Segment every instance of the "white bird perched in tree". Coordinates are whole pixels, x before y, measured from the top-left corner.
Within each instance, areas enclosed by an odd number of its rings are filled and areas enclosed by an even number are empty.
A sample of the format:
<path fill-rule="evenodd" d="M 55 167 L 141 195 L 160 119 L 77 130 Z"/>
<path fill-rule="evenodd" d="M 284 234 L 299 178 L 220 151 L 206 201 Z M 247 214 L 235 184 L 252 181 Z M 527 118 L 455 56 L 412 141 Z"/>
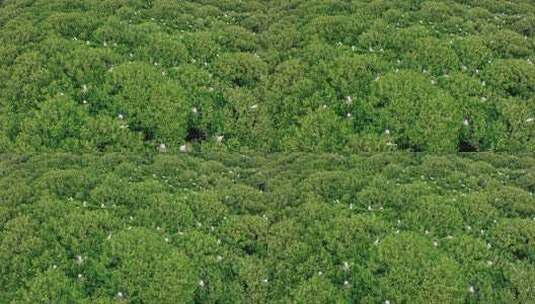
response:
<path fill-rule="evenodd" d="M 192 108 L 192 113 L 197 114 L 198 113 L 198 109 L 195 107 Z"/>
<path fill-rule="evenodd" d="M 180 152 L 186 153 L 187 151 L 188 153 L 188 146 L 185 144 L 181 145 L 179 148 Z"/>
<path fill-rule="evenodd" d="M 88 89 L 87 85 L 85 83 L 82 87 L 82 93 L 87 93 Z"/>
<path fill-rule="evenodd" d="M 123 293 L 119 291 L 117 294 L 117 298 L 121 299 L 125 296 L 124 295 Z"/>
<path fill-rule="evenodd" d="M 224 138 L 224 137 L 223 135 L 219 135 L 217 136 L 216 137 L 216 142 L 218 143 L 222 143 L 222 142 Z"/>
<path fill-rule="evenodd" d="M 463 124 L 465 126 L 469 126 L 469 120 L 468 119 L 464 119 Z"/>
<path fill-rule="evenodd" d="M 256 104 L 255 104 L 251 106 L 250 109 L 255 109 L 259 106 Z"/>
<path fill-rule="evenodd" d="M 386 129 L 385 132 L 386 135 L 390 135 L 390 130 L 388 129 Z"/>
<path fill-rule="evenodd" d="M 535 119 L 530 117 L 531 118 L 526 119 L 526 122 L 529 123 L 534 122 L 535 120 Z"/>
<path fill-rule="evenodd" d="M 346 104 L 351 105 L 353 101 L 351 96 L 346 96 Z"/>
<path fill-rule="evenodd" d="M 469 286 L 468 291 L 473 294 L 474 292 L 475 294 L 475 288 L 473 286 Z"/>
<path fill-rule="evenodd" d="M 345 261 L 343 265 L 343 270 L 345 271 L 349 271 L 350 267 L 349 263 L 346 261 Z"/>
<path fill-rule="evenodd" d="M 384 303 L 385 304 L 390 304 L 390 301 L 389 300 L 385 300 Z"/>
<path fill-rule="evenodd" d="M 204 281 L 202 280 L 200 280 L 198 284 L 200 287 L 204 287 L 205 285 Z"/>
<path fill-rule="evenodd" d="M 164 153 L 167 152 L 167 148 L 165 144 L 163 143 L 161 143 L 160 145 L 159 143 L 158 150 L 160 153 Z"/>

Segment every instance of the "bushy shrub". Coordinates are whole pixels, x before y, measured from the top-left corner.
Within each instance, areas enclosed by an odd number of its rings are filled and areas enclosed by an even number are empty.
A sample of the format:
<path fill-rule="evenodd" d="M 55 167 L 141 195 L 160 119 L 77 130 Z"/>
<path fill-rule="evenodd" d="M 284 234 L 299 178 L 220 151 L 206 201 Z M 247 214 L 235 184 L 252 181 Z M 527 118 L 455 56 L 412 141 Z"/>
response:
<path fill-rule="evenodd" d="M 535 292 L 532 287 L 535 282 L 535 275 L 534 277 L 535 270 L 532 264 L 520 262 L 514 264 L 508 269 L 507 273 L 507 277 L 511 282 L 513 286 L 513 292 L 515 296 L 513 301 L 518 301 L 523 302 L 525 301 L 529 302 L 535 296 Z"/>
<path fill-rule="evenodd" d="M 16 140 L 16 144 L 21 151 L 41 151 L 45 150 L 76 151 L 81 150 L 84 144 L 81 140 L 81 134 L 87 121 L 88 117 L 87 111 L 80 107 L 70 98 L 62 96 L 49 99 L 41 104 L 39 110 L 35 111 L 32 116 L 28 116 L 22 123 L 21 127 L 21 131 Z"/>
<path fill-rule="evenodd" d="M 197 284 L 195 270 L 186 256 L 177 250 L 171 250 L 171 246 L 165 242 L 164 237 L 152 231 L 142 228 L 136 228 L 129 231 L 122 231 L 107 243 L 102 258 L 102 271 L 112 271 L 105 292 L 113 296 L 119 293 L 126 299 L 132 302 L 145 302 L 174 303 L 178 301 L 185 303 L 192 303 Z"/>
<path fill-rule="evenodd" d="M 533 116 L 535 116 L 535 104 L 533 103 L 534 99 L 532 98 L 525 101 L 517 98 L 516 99 L 500 100 L 501 101 L 498 105 L 500 111 L 504 117 L 505 123 L 508 127 L 508 132 L 503 132 L 499 146 L 500 150 L 511 151 L 522 151 L 524 147 L 529 151 L 531 151 L 534 144 L 533 142 L 535 127 Z"/>
<path fill-rule="evenodd" d="M 187 48 L 183 43 L 172 36 L 159 33 L 155 35 L 151 35 L 149 39 L 144 43 L 136 53 L 138 57 L 148 62 L 160 64 L 165 67 L 173 67 L 189 61 L 189 56 Z"/>
<path fill-rule="evenodd" d="M 144 139 L 152 139 L 158 142 L 170 145 L 182 142 L 186 136 L 188 117 L 191 113 L 191 108 L 184 96 L 181 89 L 162 75 L 157 68 L 144 63 L 122 64 L 113 70 L 108 78 L 108 83 L 113 102 L 109 107 L 110 114 L 123 119 L 130 130 L 143 132 Z"/>
<path fill-rule="evenodd" d="M 458 69 L 460 65 L 459 59 L 456 54 L 451 48 L 450 46 L 443 43 L 439 40 L 434 38 L 421 38 L 416 41 L 411 52 L 405 56 L 409 65 L 419 71 L 427 70 L 432 75 L 438 76 L 439 75 L 447 74 Z"/>
<path fill-rule="evenodd" d="M 491 232 L 492 236 L 492 240 L 496 245 L 499 248 L 506 251 L 517 259 L 523 261 L 527 261 L 532 263 L 535 258 L 535 250 L 533 245 L 535 241 L 535 225 L 532 219 L 522 219 L 516 218 L 514 219 L 505 219 L 499 222 L 495 228 Z"/>
<path fill-rule="evenodd" d="M 267 66 L 263 61 L 263 60 L 256 55 L 249 53 L 225 53 L 220 56 L 215 63 L 215 68 L 216 74 L 224 80 L 229 82 L 231 85 L 240 86 L 252 86 L 260 82 L 267 72 Z"/>
<path fill-rule="evenodd" d="M 305 35 L 310 35 L 311 39 L 318 38 L 331 43 L 338 43 L 338 42 L 350 45 L 354 44 L 357 40 L 358 35 L 365 29 L 366 25 L 358 19 L 348 16 L 320 16 L 322 17 L 317 17 L 310 21 L 302 30 Z"/>
<path fill-rule="evenodd" d="M 342 292 L 338 289 L 328 280 L 321 277 L 315 276 L 304 282 L 292 292 L 292 300 L 288 299 L 288 301 L 291 301 L 295 303 L 312 303 L 316 304 L 329 302 L 332 303 L 344 303 Z"/>
<path fill-rule="evenodd" d="M 469 36 L 467 37 L 463 37 L 454 41 L 452 46 L 456 53 L 458 57 L 460 62 L 466 67 L 466 69 L 470 68 L 471 70 L 480 69 L 488 64 L 488 62 L 492 57 L 492 52 L 485 43 L 485 40 L 478 36 Z"/>
<path fill-rule="evenodd" d="M 244 28 L 239 26 L 229 26 L 222 29 L 218 32 L 214 33 L 216 43 L 222 46 L 226 50 L 233 52 L 254 52 L 256 49 L 258 44 L 257 41 L 256 34 L 251 32 Z"/>
<path fill-rule="evenodd" d="M 266 220 L 260 216 L 244 215 L 238 215 L 234 216 L 229 216 L 226 221 L 222 223 L 221 232 L 221 239 L 230 246 L 247 254 L 263 254 L 266 250 L 266 235 L 268 231 L 268 224 Z"/>
<path fill-rule="evenodd" d="M 291 129 L 288 136 L 283 139 L 282 145 L 284 150 L 289 151 L 305 151 L 309 152 L 320 151 L 328 151 L 333 152 L 338 150 L 346 144 L 350 132 L 349 119 L 338 116 L 331 109 L 319 108 L 301 119 L 298 125 Z"/>
<path fill-rule="evenodd" d="M 523 37 L 523 36 L 518 33 L 514 32 L 510 30 L 502 30 L 494 33 L 486 40 L 488 45 L 495 53 L 495 54 L 499 54 L 497 58 L 515 58 L 522 57 L 526 56 L 531 53 L 529 49 L 529 45 Z"/>
<path fill-rule="evenodd" d="M 453 260 L 441 254 L 433 246 L 430 240 L 411 233 L 403 233 L 396 237 L 388 237 L 379 243 L 377 259 L 377 271 L 381 273 L 378 279 L 378 289 L 381 299 L 398 303 L 409 301 L 416 303 L 441 303 L 445 301 L 451 303 L 464 303 L 467 292 L 467 283 L 462 275 L 458 264 Z"/>
<path fill-rule="evenodd" d="M 507 60 L 495 60 L 485 71 L 485 78 L 490 85 L 498 92 L 504 95 L 523 97 L 530 97 L 535 90 L 535 80 L 533 75 L 535 75 L 535 66 L 519 59 L 509 59 Z"/>
<path fill-rule="evenodd" d="M 21 288 L 12 303 L 44 303 L 49 302 L 62 303 L 79 302 L 85 298 L 81 289 L 74 283 L 72 279 L 68 277 L 61 271 L 51 269 L 47 271 L 40 273 L 27 283 L 26 288 Z"/>
<path fill-rule="evenodd" d="M 457 147 L 457 142 L 463 121 L 461 114 L 455 100 L 445 92 L 437 88 L 428 85 L 431 81 L 426 77 L 416 72 L 405 71 L 398 73 L 388 73 L 375 82 L 373 88 L 374 94 L 372 102 L 377 112 L 376 116 L 381 117 L 381 122 L 385 129 L 388 129 L 398 146 L 418 151 L 454 151 Z"/>
<path fill-rule="evenodd" d="M 406 214 L 402 220 L 407 225 L 413 230 L 418 231 L 429 231 L 433 236 L 444 237 L 450 235 L 459 233 L 464 227 L 463 223 L 464 223 L 461 213 L 455 208 L 438 196 L 428 196 L 422 198 L 416 204 L 416 209 Z"/>

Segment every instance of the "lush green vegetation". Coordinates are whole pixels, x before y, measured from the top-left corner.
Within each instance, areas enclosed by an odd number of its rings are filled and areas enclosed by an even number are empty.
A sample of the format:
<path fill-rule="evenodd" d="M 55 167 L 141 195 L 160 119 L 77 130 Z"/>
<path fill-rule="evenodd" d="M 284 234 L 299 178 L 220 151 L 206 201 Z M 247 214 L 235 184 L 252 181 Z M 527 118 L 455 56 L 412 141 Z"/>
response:
<path fill-rule="evenodd" d="M 0 287 L 0 303 L 212 303 L 532 303 L 535 297 L 535 157 L 480 154 L 461 156 L 437 156 L 401 154 L 379 154 L 371 156 L 341 156 L 333 154 L 287 154 L 264 156 L 226 154 L 133 156 L 118 154 L 75 156 L 71 154 L 3 155 L 0 159 Z"/>
<path fill-rule="evenodd" d="M 218 303 L 426 303 L 535 303 L 535 12 L 534 0 L 121 0 L 0 0 L 0 303 Z"/>
<path fill-rule="evenodd" d="M 0 4 L 0 151 L 125 151 L 153 150 L 162 143 L 171 151 L 189 142 L 189 149 L 204 149 L 280 151 L 386 151 L 399 150 L 444 152 L 465 151 L 535 151 L 535 5 L 532 0 L 403 0 L 312 0 L 236 1 L 214 0 L 190 1 L 162 0 L 3 0 Z"/>

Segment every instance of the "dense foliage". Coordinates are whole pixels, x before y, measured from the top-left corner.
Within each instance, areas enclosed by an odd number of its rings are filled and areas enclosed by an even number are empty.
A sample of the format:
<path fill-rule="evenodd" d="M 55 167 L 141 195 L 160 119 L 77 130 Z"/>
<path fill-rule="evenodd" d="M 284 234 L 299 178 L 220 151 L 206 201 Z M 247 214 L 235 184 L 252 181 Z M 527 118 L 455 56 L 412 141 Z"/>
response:
<path fill-rule="evenodd" d="M 342 156 L 331 154 L 232 155 L 228 154 L 134 156 L 125 154 L 89 155 L 58 154 L 4 155 L 0 157 L 0 277 L 0 303 L 409 303 L 532 303 L 535 296 L 535 157 L 492 154 L 456 156 L 413 155 L 399 153 L 368 156 Z"/>
<path fill-rule="evenodd" d="M 302 0 L 242 1 L 208 0 L 197 1 L 153 0 L 1 0 L 0 5 L 0 151 L 126 151 L 152 150 L 164 143 L 170 151 L 188 143 L 188 149 L 258 150 L 265 151 L 442 151 L 535 151 L 535 5 L 532 0 L 403 0 Z"/>
<path fill-rule="evenodd" d="M 535 303 L 535 1 L 529 0 L 111 0 L 0 0 L 0 303 L 387 303 Z"/>

